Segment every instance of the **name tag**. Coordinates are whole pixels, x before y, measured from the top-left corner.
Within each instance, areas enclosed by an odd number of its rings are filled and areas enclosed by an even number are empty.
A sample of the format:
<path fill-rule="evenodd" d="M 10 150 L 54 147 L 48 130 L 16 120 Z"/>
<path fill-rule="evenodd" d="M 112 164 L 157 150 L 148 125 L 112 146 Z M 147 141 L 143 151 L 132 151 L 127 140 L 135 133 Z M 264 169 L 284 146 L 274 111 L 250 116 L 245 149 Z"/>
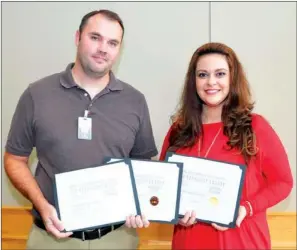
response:
<path fill-rule="evenodd" d="M 92 138 L 92 118 L 84 117 L 79 117 L 78 120 L 78 139 L 91 140 Z"/>

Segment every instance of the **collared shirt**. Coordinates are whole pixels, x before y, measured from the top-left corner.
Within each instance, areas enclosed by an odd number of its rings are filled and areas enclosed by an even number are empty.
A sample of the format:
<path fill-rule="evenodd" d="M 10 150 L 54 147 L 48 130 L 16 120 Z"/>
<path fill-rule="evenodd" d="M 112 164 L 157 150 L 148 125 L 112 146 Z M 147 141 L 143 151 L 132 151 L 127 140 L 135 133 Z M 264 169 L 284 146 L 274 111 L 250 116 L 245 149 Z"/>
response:
<path fill-rule="evenodd" d="M 92 99 L 87 92 L 75 83 L 71 71 L 73 64 L 69 64 L 65 71 L 44 78 L 29 85 L 20 98 L 11 125 L 6 146 L 6 151 L 12 154 L 20 156 L 29 156 L 35 146 L 38 158 L 38 163 L 35 174 L 36 179 L 45 197 L 50 203 L 54 205 L 53 184 L 54 175 L 58 173 L 85 168 L 90 166 L 101 165 L 106 157 L 127 157 L 148 159 L 158 154 L 155 143 L 148 108 L 144 95 L 130 85 L 119 80 L 110 71 L 110 81 L 102 91 Z M 92 140 L 87 140 L 78 139 L 78 118 L 83 116 L 86 109 L 90 111 L 88 117 L 92 118 Z"/>

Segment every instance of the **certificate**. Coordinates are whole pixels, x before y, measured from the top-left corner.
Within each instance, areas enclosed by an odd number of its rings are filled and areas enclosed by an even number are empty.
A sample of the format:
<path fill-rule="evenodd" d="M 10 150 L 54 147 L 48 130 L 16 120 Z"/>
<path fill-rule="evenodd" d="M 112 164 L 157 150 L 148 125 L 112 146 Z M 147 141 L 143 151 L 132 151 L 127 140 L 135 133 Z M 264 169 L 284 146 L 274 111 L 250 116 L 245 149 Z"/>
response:
<path fill-rule="evenodd" d="M 172 163 L 149 160 L 130 159 L 135 179 L 135 181 L 138 197 L 141 212 L 149 221 L 163 223 L 170 223 L 174 224 L 177 223 L 179 216 L 179 206 L 181 186 L 183 163 Z M 107 162 L 115 162 L 121 158 L 108 158 Z"/>
<path fill-rule="evenodd" d="M 57 174 L 55 176 L 55 183 L 54 187 L 55 193 L 55 199 L 58 215 L 64 226 L 66 231 L 73 231 L 89 229 L 101 227 L 113 224 L 118 224 L 126 222 L 126 216 L 133 214 L 135 215 L 140 214 L 138 197 L 136 192 L 134 176 L 132 170 L 131 163 L 128 159 L 116 162 L 74 171 Z"/>
<path fill-rule="evenodd" d="M 245 172 L 245 167 L 242 165 L 238 165 L 195 157 L 186 156 L 172 153 L 167 153 L 166 157 L 166 161 L 171 162 L 183 162 L 183 172 L 181 192 L 181 197 L 179 214 L 182 216 L 188 211 L 194 210 L 196 212 L 197 220 L 208 223 L 212 223 L 213 222 L 219 225 L 232 228 L 235 227 L 235 223 L 238 215 L 239 204 L 242 190 L 243 180 Z"/>

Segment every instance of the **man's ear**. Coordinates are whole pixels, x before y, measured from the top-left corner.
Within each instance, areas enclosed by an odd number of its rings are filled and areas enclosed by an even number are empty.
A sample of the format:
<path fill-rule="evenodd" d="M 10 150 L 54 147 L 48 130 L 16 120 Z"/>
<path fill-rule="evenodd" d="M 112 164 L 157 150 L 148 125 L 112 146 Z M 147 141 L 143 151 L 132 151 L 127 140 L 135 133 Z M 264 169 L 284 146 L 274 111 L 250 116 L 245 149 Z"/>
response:
<path fill-rule="evenodd" d="M 80 39 L 80 34 L 79 30 L 77 30 L 75 36 L 75 42 L 76 46 L 78 46 Z"/>

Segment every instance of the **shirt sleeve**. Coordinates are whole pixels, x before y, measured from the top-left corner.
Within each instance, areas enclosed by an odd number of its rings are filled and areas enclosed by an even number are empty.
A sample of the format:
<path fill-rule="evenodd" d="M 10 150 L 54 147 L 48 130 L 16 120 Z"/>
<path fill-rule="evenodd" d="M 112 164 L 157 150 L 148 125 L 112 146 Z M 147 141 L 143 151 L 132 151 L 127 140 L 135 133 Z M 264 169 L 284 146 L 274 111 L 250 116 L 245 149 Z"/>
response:
<path fill-rule="evenodd" d="M 130 158 L 149 159 L 158 154 L 158 151 L 156 146 L 154 137 L 151 123 L 149 110 L 144 96 L 143 95 L 143 100 L 141 105 L 142 109 L 140 119 L 140 127 L 136 135 L 135 142 L 133 147 L 130 153 Z"/>
<path fill-rule="evenodd" d="M 8 135 L 6 146 L 6 151 L 9 153 L 20 156 L 29 156 L 31 153 L 35 144 L 35 135 L 33 125 L 33 117 L 34 113 L 33 102 L 31 94 L 28 87 L 23 93 L 20 98 L 16 107 L 15 113 L 14 113 Z"/>
<path fill-rule="evenodd" d="M 290 193 L 293 187 L 293 177 L 288 158 L 284 147 L 279 137 L 269 123 L 261 116 L 257 115 L 253 120 L 253 126 L 255 131 L 261 159 L 260 162 L 263 175 L 266 180 L 266 184 L 259 192 L 249 199 L 253 212 L 253 214 L 264 211 L 268 208 L 273 206 L 285 199 Z"/>
<path fill-rule="evenodd" d="M 171 126 L 168 131 L 164 139 L 160 155 L 159 159 L 160 161 L 164 161 L 166 156 L 167 151 L 169 147 L 169 140 L 172 129 L 172 126 Z"/>

